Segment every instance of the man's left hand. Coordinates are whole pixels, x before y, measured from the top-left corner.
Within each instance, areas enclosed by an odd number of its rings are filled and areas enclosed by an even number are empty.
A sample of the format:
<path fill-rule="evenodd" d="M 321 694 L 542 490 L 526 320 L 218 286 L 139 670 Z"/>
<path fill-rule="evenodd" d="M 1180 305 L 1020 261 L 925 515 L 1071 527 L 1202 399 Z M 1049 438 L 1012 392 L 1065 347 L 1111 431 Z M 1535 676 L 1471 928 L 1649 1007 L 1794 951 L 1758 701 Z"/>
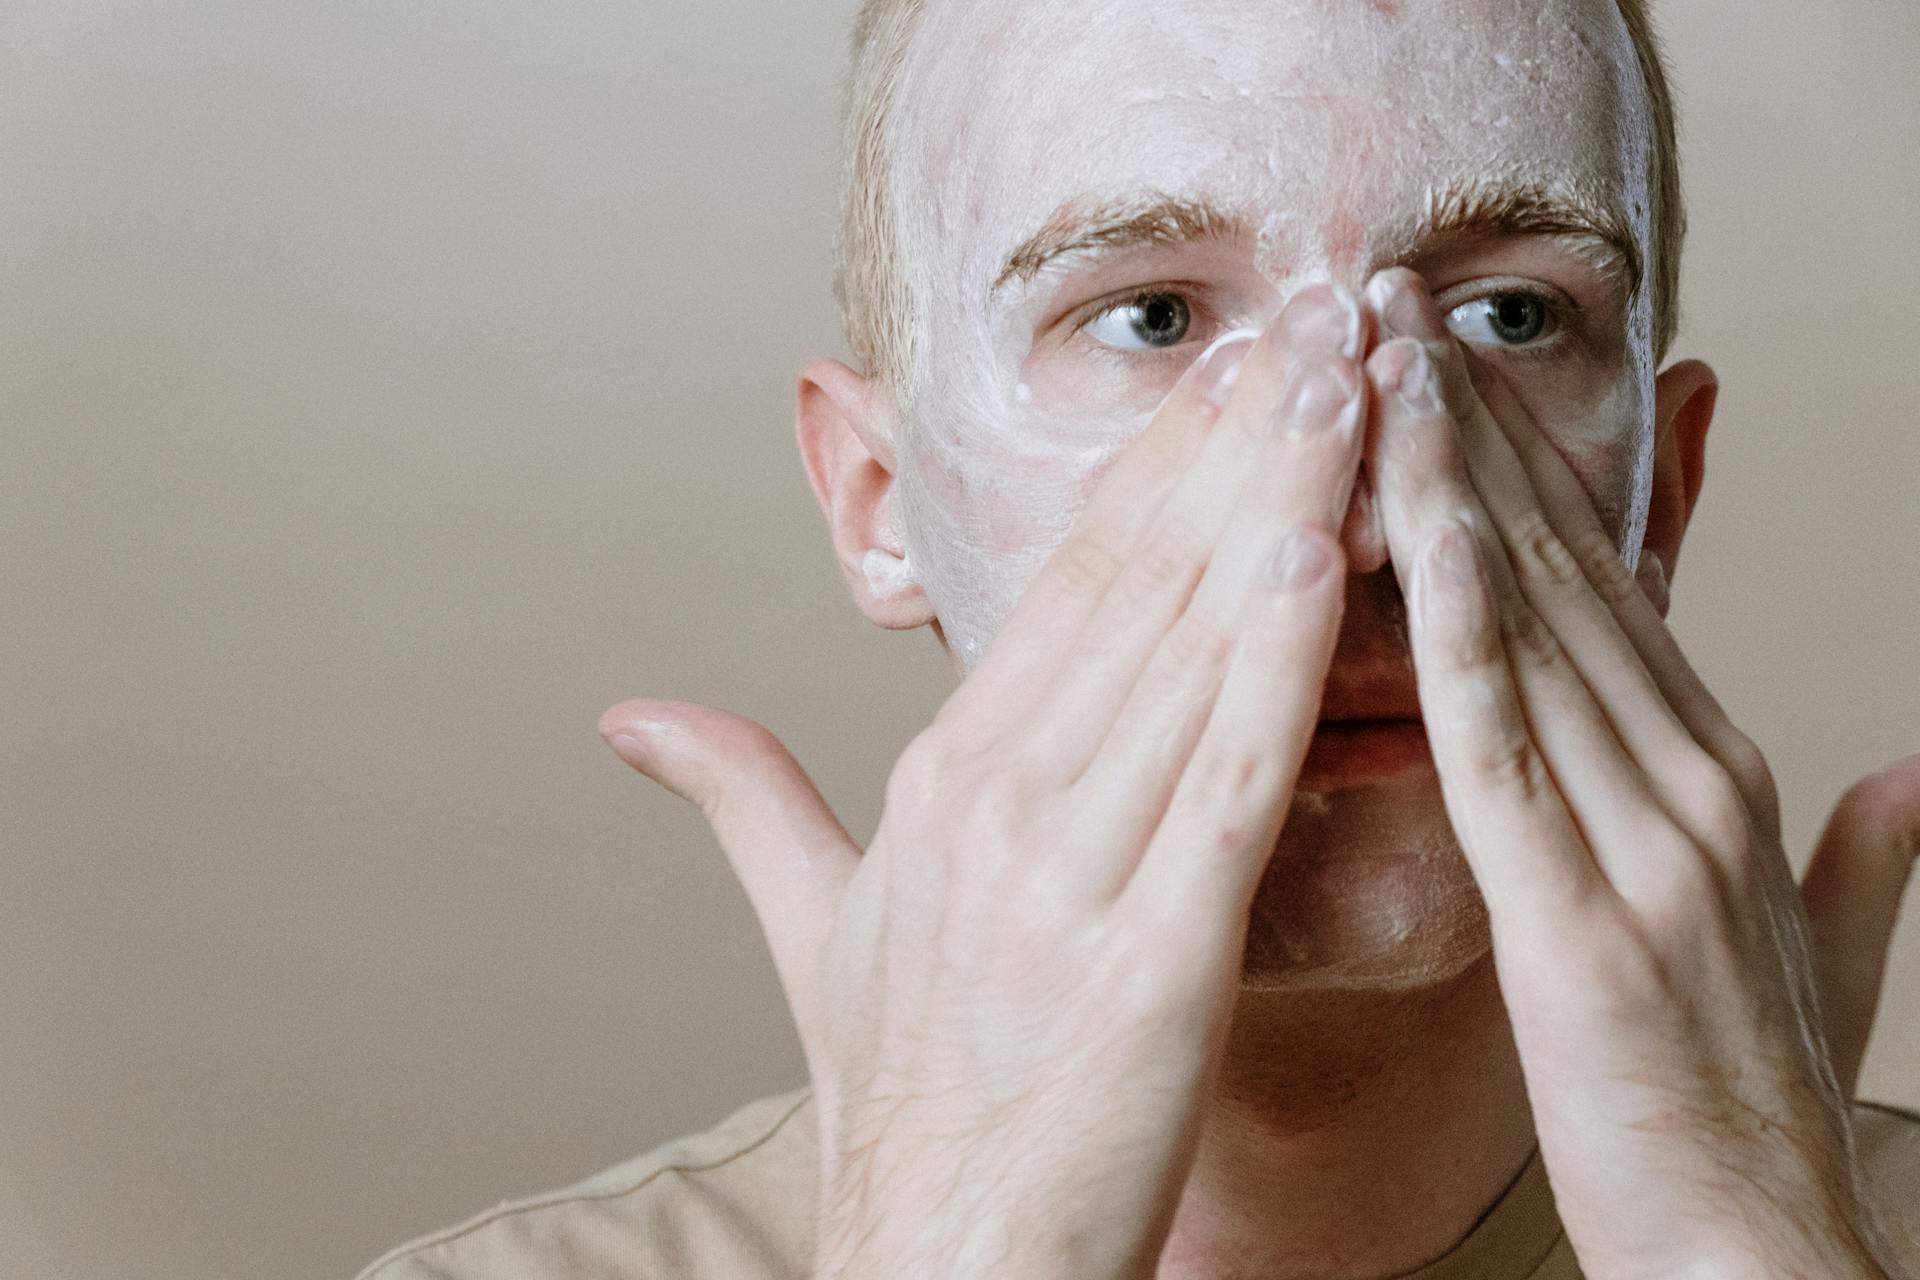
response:
<path fill-rule="evenodd" d="M 1800 889 L 1783 854 L 1776 791 L 1764 761 L 1703 686 L 1605 529 L 1577 476 L 1519 408 L 1495 419 L 1417 274 L 1396 269 L 1368 290 L 1383 325 L 1368 366 L 1380 417 L 1375 466 L 1382 522 L 1408 603 L 1421 705 L 1449 815 L 1488 906 L 1497 971 L 1524 1070 L 1541 1149 L 1571 1246 L 1589 1280 L 1719 1276 L 1887 1277 L 1901 1273 L 1873 1221 L 1854 1156 L 1848 1109 L 1920 823 L 1920 755 L 1862 781 L 1839 806 Z"/>

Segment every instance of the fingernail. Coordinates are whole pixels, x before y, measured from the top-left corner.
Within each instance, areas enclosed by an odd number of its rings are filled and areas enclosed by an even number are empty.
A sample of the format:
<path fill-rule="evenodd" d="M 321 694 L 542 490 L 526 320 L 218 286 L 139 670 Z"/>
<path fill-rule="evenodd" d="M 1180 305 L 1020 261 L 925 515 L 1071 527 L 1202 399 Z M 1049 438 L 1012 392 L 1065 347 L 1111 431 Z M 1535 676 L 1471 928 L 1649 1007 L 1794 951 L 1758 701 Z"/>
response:
<path fill-rule="evenodd" d="M 1337 284 L 1320 285 L 1295 297 L 1283 313 L 1282 330 L 1288 351 L 1307 346 L 1333 348 L 1350 359 L 1359 357 L 1362 340 L 1362 318 L 1358 302 L 1351 291 Z"/>
<path fill-rule="evenodd" d="M 625 762 L 637 769 L 643 766 L 648 756 L 645 744 L 636 734 L 629 729 L 622 728 L 603 734 L 604 739 L 612 750 Z"/>
<path fill-rule="evenodd" d="M 1293 529 L 1283 536 L 1277 546 L 1269 566 L 1269 577 L 1273 584 L 1282 591 L 1298 591 L 1310 586 L 1322 578 L 1332 566 L 1333 555 L 1326 539 L 1304 529 Z"/>
<path fill-rule="evenodd" d="M 1242 366 L 1258 335 L 1256 331 L 1238 330 L 1222 336 L 1206 349 L 1196 362 L 1195 383 L 1202 396 L 1215 407 L 1224 407 L 1238 378 Z"/>
<path fill-rule="evenodd" d="M 1371 278 L 1364 292 L 1365 299 L 1380 321 L 1383 336 L 1438 340 L 1443 337 L 1443 329 L 1436 321 L 1437 309 L 1418 295 L 1402 275 L 1382 273 Z"/>
<path fill-rule="evenodd" d="M 1342 373 L 1342 366 L 1314 359 L 1296 369 L 1283 396 L 1278 412 L 1281 420 L 1293 431 L 1303 433 L 1320 431 L 1330 428 L 1353 396 L 1354 387 Z"/>
<path fill-rule="evenodd" d="M 1410 356 L 1401 371 L 1395 390 L 1402 402 L 1413 411 L 1430 414 L 1443 413 L 1446 407 L 1439 385 L 1437 369 L 1423 346 L 1408 339 L 1395 339 L 1409 342 L 1412 348 Z"/>

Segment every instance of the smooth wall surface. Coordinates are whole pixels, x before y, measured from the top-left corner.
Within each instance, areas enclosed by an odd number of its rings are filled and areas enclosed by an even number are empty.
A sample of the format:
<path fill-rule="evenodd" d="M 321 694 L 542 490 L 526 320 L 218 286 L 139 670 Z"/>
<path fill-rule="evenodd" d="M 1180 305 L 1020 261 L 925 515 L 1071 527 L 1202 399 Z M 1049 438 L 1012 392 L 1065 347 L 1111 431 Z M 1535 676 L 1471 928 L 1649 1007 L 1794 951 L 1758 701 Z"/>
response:
<path fill-rule="evenodd" d="M 0 1226 L 9 1274 L 100 1278 L 341 1277 L 407 1236 L 599 1169 L 804 1077 L 754 918 L 700 822 L 617 763 L 592 731 L 604 705 L 639 692 L 708 700 L 756 715 L 788 739 L 857 832 L 869 831 L 887 765 L 949 686 L 932 639 L 871 631 L 846 602 L 789 440 L 792 375 L 804 357 L 841 350 L 828 294 L 836 88 L 848 3 L 438 0 L 16 0 L 0 11 L 0 1097 Z M 1778 768 L 1796 860 L 1847 780 L 1920 744 L 1920 334 L 1914 229 L 1920 225 L 1920 8 L 1884 0 L 1667 0 L 1665 18 L 1682 93 L 1692 225 L 1683 352 L 1713 359 L 1726 382 L 1705 498 L 1677 582 L 1676 624 L 1699 665 Z M 1920 1106 L 1920 919 L 1909 909 L 1863 1093 Z"/>

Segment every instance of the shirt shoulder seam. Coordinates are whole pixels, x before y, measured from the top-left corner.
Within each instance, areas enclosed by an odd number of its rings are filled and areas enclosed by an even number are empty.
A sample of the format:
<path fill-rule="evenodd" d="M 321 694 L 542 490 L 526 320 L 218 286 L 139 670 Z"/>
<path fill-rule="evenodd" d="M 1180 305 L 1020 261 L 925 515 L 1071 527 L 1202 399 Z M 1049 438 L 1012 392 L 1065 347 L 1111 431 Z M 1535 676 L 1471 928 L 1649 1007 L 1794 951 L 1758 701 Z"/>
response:
<path fill-rule="evenodd" d="M 747 1155 L 770 1141 L 811 1098 L 811 1088 L 802 1090 L 798 1098 L 755 1139 L 721 1157 L 704 1163 L 669 1162 L 650 1169 L 632 1182 L 602 1191 L 565 1190 L 508 1202 L 463 1223 L 407 1243 L 374 1260 L 360 1275 L 357 1280 L 372 1280 L 390 1265 L 437 1247 L 450 1244 L 503 1219 L 564 1204 L 613 1200 L 635 1193 L 665 1173 L 706 1173 Z"/>
<path fill-rule="evenodd" d="M 1915 1125 L 1920 1125 L 1920 1113 L 1898 1105 L 1861 1099 L 1854 1100 L 1853 1106 L 1875 1110 L 1898 1118 Z"/>

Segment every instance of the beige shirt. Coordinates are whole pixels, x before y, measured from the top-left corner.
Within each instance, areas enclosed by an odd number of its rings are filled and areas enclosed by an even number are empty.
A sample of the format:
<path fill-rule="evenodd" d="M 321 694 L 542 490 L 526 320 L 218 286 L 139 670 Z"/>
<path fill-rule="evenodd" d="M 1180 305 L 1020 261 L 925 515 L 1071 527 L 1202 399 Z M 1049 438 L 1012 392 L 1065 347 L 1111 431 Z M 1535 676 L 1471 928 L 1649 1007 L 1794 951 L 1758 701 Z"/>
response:
<path fill-rule="evenodd" d="M 809 1280 L 817 1177 L 817 1132 L 811 1089 L 801 1089 L 748 1103 L 711 1129 L 676 1140 L 563 1190 L 504 1204 L 461 1224 L 403 1246 L 368 1266 L 359 1280 Z M 1544 1166 L 1536 1153 L 1513 1183 L 1458 1246 L 1405 1280 L 1579 1280 L 1580 1274 L 1556 1215 Z M 1920 1265 L 1920 1115 L 1862 1102 L 1853 1110 L 1859 1147 L 1887 1228 L 1913 1265 Z"/>

